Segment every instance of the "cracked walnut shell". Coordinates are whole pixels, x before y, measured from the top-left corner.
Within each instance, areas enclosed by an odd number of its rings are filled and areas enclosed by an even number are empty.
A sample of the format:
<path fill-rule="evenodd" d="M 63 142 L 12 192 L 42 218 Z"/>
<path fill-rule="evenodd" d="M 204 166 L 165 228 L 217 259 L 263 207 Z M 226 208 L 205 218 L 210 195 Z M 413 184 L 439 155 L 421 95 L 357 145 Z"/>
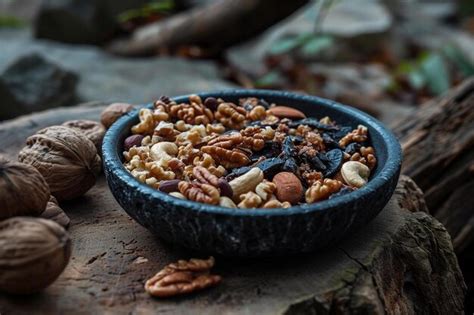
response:
<path fill-rule="evenodd" d="M 83 134 L 90 140 L 93 142 L 96 148 L 99 153 L 101 152 L 102 143 L 105 133 L 105 129 L 102 124 L 94 121 L 88 120 L 73 120 L 69 121 L 65 121 L 62 125 L 73 129 Z"/>
<path fill-rule="evenodd" d="M 87 137 L 76 131 L 70 128 L 62 126 L 52 126 L 38 131 L 35 135 L 28 137 L 26 146 L 19 152 L 19 161 L 32 165 L 41 173 L 48 184 L 52 195 L 56 197 L 59 201 L 73 199 L 82 195 L 86 192 L 94 185 L 101 170 L 101 160 L 93 143 Z"/>
<path fill-rule="evenodd" d="M 0 220 L 6 219 L 15 216 L 38 216 L 43 212 L 47 204 L 50 194 L 48 185 L 41 174 L 32 166 L 27 164 L 10 161 L 0 156 Z"/>
<path fill-rule="evenodd" d="M 0 291 L 15 294 L 28 294 L 37 292 L 45 288 L 49 285 L 59 276 L 66 266 L 70 258 L 71 246 L 70 238 L 65 230 L 58 224 L 50 220 L 36 218 L 20 217 L 16 217 L 0 222 Z"/>

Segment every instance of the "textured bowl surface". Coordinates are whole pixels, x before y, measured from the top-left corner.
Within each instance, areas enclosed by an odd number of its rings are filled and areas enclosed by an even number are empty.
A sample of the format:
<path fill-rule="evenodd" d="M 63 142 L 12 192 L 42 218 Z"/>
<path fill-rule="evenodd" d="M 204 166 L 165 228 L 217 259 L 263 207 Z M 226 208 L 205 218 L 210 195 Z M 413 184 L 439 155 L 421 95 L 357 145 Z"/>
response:
<path fill-rule="evenodd" d="M 121 118 L 108 130 L 103 143 L 103 153 L 104 167 L 109 187 L 118 202 L 128 214 L 146 228 L 167 241 L 193 249 L 207 252 L 233 256 L 262 256 L 292 254 L 312 251 L 333 244 L 349 233 L 364 226 L 380 212 L 392 195 L 398 180 L 401 163 L 401 148 L 394 135 L 383 126 L 380 122 L 368 115 L 355 109 L 321 98 L 280 91 L 258 90 L 230 90 L 220 92 L 199 94 L 203 99 L 210 96 L 223 98 L 224 100 L 237 102 L 241 97 L 254 97 L 263 98 L 270 103 L 292 106 L 306 113 L 308 117 L 331 117 L 339 124 L 355 127 L 360 123 L 368 127 L 371 142 L 375 149 L 378 162 L 368 184 L 356 191 L 339 197 L 313 204 L 307 204 L 286 209 L 270 209 L 248 210 L 225 208 L 174 198 L 137 181 L 122 165 L 123 140 L 129 135 L 131 126 L 138 122 L 138 110 L 131 112 Z M 187 101 L 188 96 L 173 97 L 178 103 Z"/>

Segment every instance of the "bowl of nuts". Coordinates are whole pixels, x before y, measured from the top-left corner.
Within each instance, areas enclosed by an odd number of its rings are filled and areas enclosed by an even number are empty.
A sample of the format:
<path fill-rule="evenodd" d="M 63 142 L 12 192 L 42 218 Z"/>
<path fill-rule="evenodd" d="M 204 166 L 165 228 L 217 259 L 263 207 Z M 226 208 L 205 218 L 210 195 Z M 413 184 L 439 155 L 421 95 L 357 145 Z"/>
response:
<path fill-rule="evenodd" d="M 392 133 L 374 118 L 356 109 L 321 98 L 280 91 L 258 90 L 230 90 L 221 92 L 182 96 L 172 98 L 162 97 L 154 103 L 127 113 L 110 127 L 105 136 L 102 148 L 105 172 L 108 184 L 117 201 L 131 217 L 164 240 L 196 250 L 232 256 L 267 256 L 310 252 L 335 243 L 348 234 L 362 227 L 377 215 L 390 199 L 398 180 L 402 157 L 400 145 Z"/>

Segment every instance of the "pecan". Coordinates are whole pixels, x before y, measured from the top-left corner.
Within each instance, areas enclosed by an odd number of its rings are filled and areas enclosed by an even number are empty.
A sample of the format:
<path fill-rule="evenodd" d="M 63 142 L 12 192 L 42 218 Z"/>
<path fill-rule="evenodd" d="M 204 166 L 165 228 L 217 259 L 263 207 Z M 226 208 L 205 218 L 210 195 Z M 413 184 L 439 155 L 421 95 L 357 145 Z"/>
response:
<path fill-rule="evenodd" d="M 187 199 L 203 203 L 210 204 L 218 204 L 219 200 L 220 194 L 217 188 L 211 185 L 194 182 L 192 183 L 184 181 L 181 181 L 178 185 L 179 190 Z"/>
<path fill-rule="evenodd" d="M 340 181 L 326 178 L 326 179 L 317 181 L 307 190 L 305 194 L 305 198 L 307 203 L 311 203 L 322 200 L 328 199 L 330 195 L 339 191 L 342 187 L 342 182 Z"/>
<path fill-rule="evenodd" d="M 209 146 L 214 146 L 223 148 L 227 149 L 238 148 L 246 148 L 251 149 L 255 151 L 259 151 L 264 147 L 265 143 L 261 135 L 254 135 L 253 137 L 249 136 L 244 136 L 239 133 L 235 133 L 228 135 L 222 135 L 215 138 L 211 140 L 206 144 Z"/>
<path fill-rule="evenodd" d="M 240 129 L 243 127 L 247 112 L 243 108 L 231 103 L 221 103 L 218 107 L 214 117 L 221 122 L 225 127 L 232 129 Z"/>
<path fill-rule="evenodd" d="M 208 260 L 194 259 L 187 261 L 183 260 L 170 264 L 157 273 L 156 275 L 146 281 L 145 286 L 145 290 L 151 295 L 157 297 L 167 297 L 189 293 L 213 286 L 217 285 L 221 280 L 220 276 L 210 274 L 210 270 L 214 265 L 214 258 L 210 257 Z"/>
<path fill-rule="evenodd" d="M 216 161 L 224 166 L 224 167 L 229 168 L 244 166 L 250 163 L 249 157 L 241 151 L 237 149 L 231 150 L 216 146 L 202 146 L 201 151 L 210 155 Z"/>
<path fill-rule="evenodd" d="M 218 187 L 219 183 L 219 178 L 211 173 L 210 171 L 205 168 L 201 166 L 195 166 L 193 170 L 193 174 L 194 176 L 200 183 L 207 184 L 211 185 L 215 187 Z"/>
<path fill-rule="evenodd" d="M 211 110 L 207 108 L 201 103 L 191 102 L 191 104 L 181 103 L 182 104 L 177 104 L 170 106 L 169 113 L 172 118 L 177 118 L 185 121 L 186 123 L 199 125 L 200 124 L 207 124 L 211 122 L 214 118 L 214 116 Z"/>

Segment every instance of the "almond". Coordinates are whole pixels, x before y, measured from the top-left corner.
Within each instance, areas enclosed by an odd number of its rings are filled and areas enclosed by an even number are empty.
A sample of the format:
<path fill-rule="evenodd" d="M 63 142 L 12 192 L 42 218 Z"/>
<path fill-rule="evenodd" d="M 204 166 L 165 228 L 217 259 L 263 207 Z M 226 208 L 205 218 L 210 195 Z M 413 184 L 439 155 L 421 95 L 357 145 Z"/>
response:
<path fill-rule="evenodd" d="M 278 200 L 281 202 L 289 201 L 292 204 L 297 204 L 301 200 L 303 193 L 303 188 L 301 182 L 297 176 L 290 172 L 281 172 L 277 174 L 273 177 L 273 182 L 276 186 L 276 190 L 275 193 Z"/>
<path fill-rule="evenodd" d="M 276 107 L 271 107 L 266 113 L 271 114 L 279 118 L 300 119 L 306 118 L 306 115 L 302 112 L 294 108 L 289 107 L 285 106 L 274 106 Z"/>

